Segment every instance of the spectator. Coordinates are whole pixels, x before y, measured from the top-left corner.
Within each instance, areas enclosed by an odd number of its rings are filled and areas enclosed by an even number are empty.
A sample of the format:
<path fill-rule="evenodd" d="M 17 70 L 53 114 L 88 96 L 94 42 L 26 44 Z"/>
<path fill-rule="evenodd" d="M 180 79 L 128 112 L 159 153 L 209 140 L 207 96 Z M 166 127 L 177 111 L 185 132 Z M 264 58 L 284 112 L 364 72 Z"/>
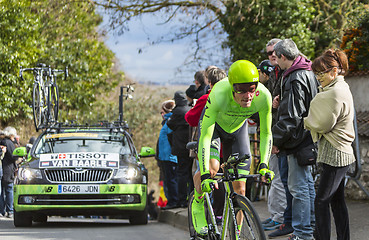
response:
<path fill-rule="evenodd" d="M 270 76 L 274 70 L 275 67 L 272 65 L 271 64 L 269 60 L 263 60 L 259 65 L 257 69 L 259 70 L 259 81 L 265 86 L 267 86 L 269 82 Z M 271 90 L 267 87 L 270 92 Z"/>
<path fill-rule="evenodd" d="M 325 240 L 330 239 L 331 231 L 331 219 L 330 206 L 332 210 L 336 226 L 337 240 L 350 240 L 349 221 L 349 217 L 344 195 L 345 175 L 349 167 L 355 160 L 352 145 L 355 134 L 353 122 L 354 120 L 354 107 L 353 98 L 348 85 L 345 81 L 344 78 L 349 68 L 346 54 L 340 50 L 329 49 L 313 61 L 312 68 L 321 85 L 319 92 L 311 102 L 308 116 L 304 120 L 305 128 L 310 130 L 314 142 L 318 142 L 318 153 L 317 162 L 321 164 L 322 170 L 320 176 L 320 180 L 315 201 L 316 223 L 316 240 Z"/>
<path fill-rule="evenodd" d="M 172 114 L 171 111 L 175 106 L 175 102 L 172 100 L 167 100 L 162 103 L 161 110 L 161 114 L 163 119 L 162 123 L 162 127 L 159 135 L 158 146 L 158 157 L 162 164 L 164 172 L 164 183 L 166 191 L 165 193 L 167 200 L 167 205 L 162 209 L 170 209 L 178 207 L 178 189 L 176 176 L 177 166 L 177 157 L 171 154 L 171 147 L 168 139 L 168 135 L 173 131 L 166 125 L 168 120 Z"/>
<path fill-rule="evenodd" d="M 172 137 L 172 147 L 171 151 L 173 155 L 177 156 L 178 165 L 177 166 L 177 173 L 178 193 L 179 201 L 178 203 L 180 207 L 187 207 L 187 198 L 193 188 L 192 173 L 192 160 L 189 156 L 189 152 L 186 148 L 186 144 L 187 144 L 190 138 L 189 130 L 189 126 L 184 117 L 190 108 L 184 92 L 182 91 L 177 91 L 174 95 L 175 107 L 172 111 L 172 116 L 168 119 L 167 124 L 169 128 L 173 130 Z"/>
<path fill-rule="evenodd" d="M 187 101 L 190 103 L 187 105 L 192 106 L 193 106 L 195 101 L 194 102 L 196 91 L 196 85 L 192 84 L 194 85 L 190 85 L 186 91 L 185 90 Z"/>
<path fill-rule="evenodd" d="M 274 171 L 275 175 L 270 187 L 268 194 L 268 210 L 271 217 L 262 222 L 264 230 L 272 230 L 278 228 L 278 227 L 285 228 L 285 226 L 281 226 L 284 219 L 283 214 L 286 207 L 286 197 L 284 187 L 281 181 L 278 165 L 278 158 L 276 154 L 271 154 L 269 161 L 269 169 Z M 272 95 L 273 87 L 277 84 L 270 81 L 276 81 L 276 78 L 271 78 L 270 75 L 275 74 L 274 70 L 276 66 L 273 66 L 269 60 L 263 60 L 258 67 L 259 73 L 259 81 L 263 83 L 268 89 Z M 292 226 L 288 225 L 290 229 L 288 233 L 292 233 Z"/>
<path fill-rule="evenodd" d="M 205 70 L 205 85 L 206 83 L 205 90 L 205 94 L 209 93 L 210 91 L 210 81 L 208 77 L 208 75 L 209 71 L 213 68 L 219 68 L 213 65 L 209 65 Z"/>
<path fill-rule="evenodd" d="M 191 127 L 197 127 L 202 113 L 207 101 L 210 92 L 212 87 L 219 81 L 228 76 L 225 71 L 217 67 L 213 66 L 209 66 L 206 71 L 207 78 L 209 81 L 209 93 L 202 96 L 198 100 L 193 108 L 186 113 L 185 118 Z M 224 188 L 220 184 L 220 188 L 213 191 L 213 204 L 214 212 L 217 218 L 217 221 L 221 221 L 222 214 L 223 210 L 224 198 Z M 199 171 L 199 165 L 196 170 Z M 197 135 L 196 140 L 197 142 Z M 193 141 L 194 139 L 190 140 Z M 195 162 L 198 163 L 198 161 Z"/>
<path fill-rule="evenodd" d="M 287 155 L 288 169 L 288 188 L 293 197 L 292 204 L 292 226 L 295 232 L 288 238 L 292 240 L 299 239 L 309 240 L 313 239 L 313 232 L 315 223 L 314 206 L 315 193 L 313 180 L 309 166 L 300 166 L 297 162 L 295 154 L 303 148 L 312 144 L 312 140 L 309 131 L 304 128 L 303 121 L 303 117 L 307 115 L 310 106 L 310 102 L 316 94 L 319 83 L 316 79 L 311 69 L 311 61 L 302 55 L 294 42 L 290 39 L 285 39 L 275 44 L 274 49 L 279 67 L 284 70 L 283 77 L 283 82 L 281 85 L 281 95 L 274 98 L 273 102 L 274 106 L 279 104 L 277 121 L 272 128 L 273 136 L 273 141 L 272 154 L 282 153 Z"/>
<path fill-rule="evenodd" d="M 29 153 L 31 149 L 32 148 L 34 143 L 36 139 L 36 137 L 32 136 L 29 140 L 29 141 L 26 145 L 26 149 L 27 153 Z"/>
<path fill-rule="evenodd" d="M 263 225 L 266 230 L 271 230 L 274 226 L 273 221 L 280 223 L 281 220 L 284 220 L 277 230 L 267 235 L 271 238 L 289 234 L 293 232 L 292 223 L 292 196 L 289 191 L 287 182 L 288 176 L 288 169 L 287 158 L 285 154 L 282 152 L 277 155 L 272 153 L 269 164 L 272 171 L 273 170 L 275 174 L 268 197 L 268 209 L 272 217 L 264 221 Z M 281 87 L 281 82 L 284 70 L 279 67 L 277 61 L 277 57 L 274 50 L 274 46 L 282 39 L 274 38 L 267 43 L 266 48 L 269 61 L 274 68 L 272 72 L 269 76 L 269 79 L 265 85 L 271 93 L 273 99 L 280 94 Z M 272 125 L 273 127 L 277 120 L 277 112 L 278 106 L 272 106 Z M 281 218 L 282 210 L 283 212 L 283 218 Z M 280 194 L 286 194 L 283 196 Z M 275 201 L 274 199 L 279 199 Z"/>
<path fill-rule="evenodd" d="M 5 137 L 0 144 L 6 147 L 7 150 L 4 157 L 2 161 L 3 176 L 1 182 L 1 188 L 2 188 L 0 200 L 0 214 L 9 218 L 13 218 L 13 185 L 15 174 L 16 167 L 15 160 L 12 154 L 15 148 L 14 141 L 17 134 L 16 129 L 9 126 L 4 129 L 4 133 Z"/>
<path fill-rule="evenodd" d="M 199 99 L 202 95 L 206 94 L 205 89 L 206 85 L 207 85 L 205 81 L 206 81 L 205 71 L 197 71 L 194 76 L 194 81 L 196 88 L 195 96 L 194 97 L 195 99 Z"/>
<path fill-rule="evenodd" d="M 200 117 L 204 107 L 205 107 L 208 96 L 210 92 L 200 97 L 196 103 L 193 108 L 186 113 L 185 118 L 189 125 L 193 127 L 197 127 Z M 225 71 L 219 68 L 215 67 L 216 68 L 212 67 L 208 72 L 207 77 L 208 75 L 210 89 L 219 81 L 226 77 L 227 77 Z"/>

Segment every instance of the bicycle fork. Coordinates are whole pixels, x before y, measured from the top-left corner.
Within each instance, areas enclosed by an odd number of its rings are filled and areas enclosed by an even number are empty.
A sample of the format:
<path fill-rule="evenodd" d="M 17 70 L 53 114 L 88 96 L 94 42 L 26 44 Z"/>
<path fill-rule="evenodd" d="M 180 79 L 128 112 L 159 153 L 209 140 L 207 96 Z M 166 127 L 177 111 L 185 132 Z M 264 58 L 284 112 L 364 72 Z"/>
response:
<path fill-rule="evenodd" d="M 239 239 L 239 234 L 237 230 L 238 228 L 236 215 L 234 211 L 234 208 L 231 195 L 233 191 L 232 187 L 229 182 L 224 182 L 225 192 L 226 190 L 224 205 L 222 223 L 223 227 L 222 229 L 221 240 L 225 240 L 229 225 L 229 219 L 232 218 L 235 231 L 236 240 L 237 239 Z"/>

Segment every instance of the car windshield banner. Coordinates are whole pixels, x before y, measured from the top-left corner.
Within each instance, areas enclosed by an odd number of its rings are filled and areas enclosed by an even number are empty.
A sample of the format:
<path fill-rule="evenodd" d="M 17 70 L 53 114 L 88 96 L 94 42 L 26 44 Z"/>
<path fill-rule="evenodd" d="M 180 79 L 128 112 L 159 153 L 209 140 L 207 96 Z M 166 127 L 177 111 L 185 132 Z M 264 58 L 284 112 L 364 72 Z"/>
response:
<path fill-rule="evenodd" d="M 39 167 L 42 168 L 119 168 L 119 153 L 90 152 L 77 152 L 75 153 L 66 153 L 44 154 L 40 154 L 40 160 Z"/>

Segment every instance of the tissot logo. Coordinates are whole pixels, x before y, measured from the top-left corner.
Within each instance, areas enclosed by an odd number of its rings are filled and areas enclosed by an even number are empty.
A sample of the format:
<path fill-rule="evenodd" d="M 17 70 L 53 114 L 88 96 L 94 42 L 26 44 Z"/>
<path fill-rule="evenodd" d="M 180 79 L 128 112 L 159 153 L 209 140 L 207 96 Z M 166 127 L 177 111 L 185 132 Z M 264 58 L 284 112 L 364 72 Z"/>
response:
<path fill-rule="evenodd" d="M 65 153 L 61 154 L 50 154 L 50 159 L 53 160 L 72 159 L 107 159 L 108 154 L 106 153 Z"/>

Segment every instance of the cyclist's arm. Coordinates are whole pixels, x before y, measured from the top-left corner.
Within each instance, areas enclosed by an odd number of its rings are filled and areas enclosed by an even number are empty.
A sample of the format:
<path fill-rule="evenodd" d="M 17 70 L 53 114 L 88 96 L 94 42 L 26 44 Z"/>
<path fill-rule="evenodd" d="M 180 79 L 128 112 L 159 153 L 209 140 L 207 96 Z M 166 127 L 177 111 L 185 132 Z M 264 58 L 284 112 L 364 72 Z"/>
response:
<path fill-rule="evenodd" d="M 204 115 L 202 120 L 200 120 L 200 129 L 201 133 L 199 141 L 198 150 L 198 156 L 200 168 L 201 176 L 202 180 L 210 177 L 209 165 L 210 153 L 210 146 L 215 125 L 216 117 L 218 114 L 218 108 L 214 98 L 210 93 L 207 103 L 206 103 Z"/>
<path fill-rule="evenodd" d="M 265 163 L 268 167 L 268 164 L 271 152 L 272 144 L 272 133 L 271 129 L 272 119 L 272 111 L 271 113 L 272 105 L 272 100 L 271 96 L 269 92 L 264 92 L 264 96 L 260 100 L 262 101 L 260 105 L 261 109 L 259 110 L 260 126 L 260 163 Z"/>

